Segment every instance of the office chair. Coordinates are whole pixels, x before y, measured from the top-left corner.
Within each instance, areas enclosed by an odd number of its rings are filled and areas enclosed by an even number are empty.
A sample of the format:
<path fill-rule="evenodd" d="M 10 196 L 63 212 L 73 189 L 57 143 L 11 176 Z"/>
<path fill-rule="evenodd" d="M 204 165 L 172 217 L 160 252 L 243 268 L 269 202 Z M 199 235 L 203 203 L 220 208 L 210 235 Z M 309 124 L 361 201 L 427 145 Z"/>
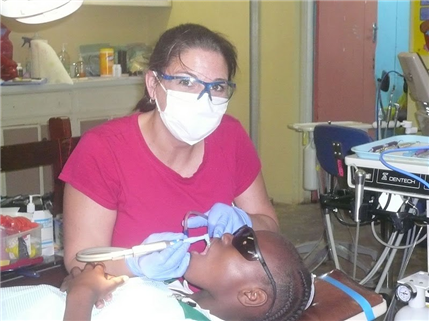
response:
<path fill-rule="evenodd" d="M 366 132 L 360 129 L 337 125 L 321 124 L 314 127 L 314 140 L 316 151 L 317 160 L 320 167 L 326 175 L 322 175 L 319 170 L 319 198 L 322 212 L 324 219 L 324 236 L 326 239 L 326 245 L 315 255 L 311 256 L 323 239 L 318 242 L 311 242 L 299 245 L 297 250 L 302 254 L 306 254 L 306 262 L 310 269 L 314 270 L 330 256 L 334 262 L 335 268 L 341 270 L 338 256 L 350 262 L 354 262 L 354 244 L 343 242 L 335 242 L 332 229 L 331 214 L 335 214 L 339 211 L 345 211 L 351 213 L 354 211 L 354 192 L 348 188 L 346 175 L 347 169 L 344 160 L 345 156 L 350 155 L 352 147 L 370 142 L 373 140 Z M 358 245 L 358 253 L 370 256 L 374 262 L 377 257 L 377 252 L 373 250 Z M 367 273 L 371 267 L 361 261 L 357 261 L 355 265 Z"/>

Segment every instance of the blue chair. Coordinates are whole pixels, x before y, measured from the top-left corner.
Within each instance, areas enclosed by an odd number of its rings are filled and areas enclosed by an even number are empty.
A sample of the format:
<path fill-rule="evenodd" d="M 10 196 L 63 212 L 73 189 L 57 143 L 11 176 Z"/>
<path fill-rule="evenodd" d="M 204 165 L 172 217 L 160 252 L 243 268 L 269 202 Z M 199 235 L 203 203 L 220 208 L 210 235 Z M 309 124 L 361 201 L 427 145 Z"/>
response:
<path fill-rule="evenodd" d="M 372 142 L 372 139 L 367 132 L 360 129 L 349 127 L 336 125 L 322 124 L 314 127 L 314 140 L 317 159 L 321 167 L 331 178 L 331 186 L 327 186 L 329 190 L 333 191 L 334 187 L 332 185 L 336 179 L 338 182 L 340 188 L 347 189 L 347 181 L 345 180 L 347 171 L 344 161 L 344 158 L 348 155 L 352 154 L 352 147 Z"/>
<path fill-rule="evenodd" d="M 324 235 L 326 239 L 326 245 L 314 255 L 314 251 L 320 248 L 319 245 L 323 238 L 317 242 L 312 242 L 300 245 L 298 249 L 301 254 L 307 254 L 307 258 L 312 257 L 312 260 L 305 261 L 309 267 L 314 270 L 330 256 L 333 259 L 336 269 L 341 269 L 338 257 L 341 257 L 347 261 L 354 262 L 354 245 L 350 243 L 340 242 L 335 242 L 330 215 L 341 210 L 349 213 L 353 213 L 354 203 L 354 192 L 348 188 L 347 181 L 347 170 L 344 159 L 347 155 L 351 154 L 352 147 L 371 142 L 372 139 L 367 132 L 357 128 L 328 124 L 321 124 L 314 127 L 314 141 L 317 159 L 319 164 L 325 175 L 319 174 L 320 183 L 319 194 L 319 198 L 324 219 Z M 377 251 L 358 246 L 358 253 L 371 256 L 373 262 L 377 257 Z M 366 273 L 370 270 L 370 266 L 359 261 L 355 264 Z"/>

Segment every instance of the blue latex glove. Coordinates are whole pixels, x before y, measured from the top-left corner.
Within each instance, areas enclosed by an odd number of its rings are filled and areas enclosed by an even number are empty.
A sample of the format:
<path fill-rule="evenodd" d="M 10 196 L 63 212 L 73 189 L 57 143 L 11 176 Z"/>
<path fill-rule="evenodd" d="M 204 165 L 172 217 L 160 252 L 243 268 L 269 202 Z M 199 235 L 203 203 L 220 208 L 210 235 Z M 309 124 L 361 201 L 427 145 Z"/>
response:
<path fill-rule="evenodd" d="M 156 252 L 138 257 L 131 257 L 126 259 L 126 262 L 129 269 L 134 275 L 160 281 L 168 280 L 174 278 L 182 277 L 186 271 L 190 260 L 190 253 L 187 252 L 191 244 L 182 242 L 178 242 L 159 252 Z M 187 237 L 182 233 L 176 233 L 166 232 L 164 233 L 156 233 L 151 235 L 146 239 L 144 240 L 143 244 L 151 243 L 161 241 L 167 241 L 184 239 Z"/>
<path fill-rule="evenodd" d="M 244 225 L 249 225 L 247 226 L 252 227 L 252 223 L 250 218 L 248 214 L 239 208 L 220 203 L 216 203 L 209 211 L 205 213 L 206 219 L 200 216 L 190 217 L 187 222 L 188 228 L 195 228 L 204 226 L 208 226 L 208 233 L 210 237 L 220 237 L 226 233 L 233 233 L 237 230 Z"/>

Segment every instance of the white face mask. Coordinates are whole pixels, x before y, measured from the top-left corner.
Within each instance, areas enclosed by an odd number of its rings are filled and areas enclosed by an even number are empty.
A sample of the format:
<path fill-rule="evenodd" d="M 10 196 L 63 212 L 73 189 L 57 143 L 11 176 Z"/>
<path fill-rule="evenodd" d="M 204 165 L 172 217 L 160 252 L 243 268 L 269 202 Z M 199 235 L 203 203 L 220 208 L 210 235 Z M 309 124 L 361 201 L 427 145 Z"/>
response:
<path fill-rule="evenodd" d="M 199 94 L 186 93 L 178 91 L 168 90 L 163 89 L 167 92 L 166 107 L 164 111 L 161 110 L 157 100 L 156 101 L 158 111 L 163 122 L 170 132 L 175 138 L 188 144 L 193 145 L 201 141 L 213 132 L 219 125 L 223 116 L 227 110 L 228 102 L 226 98 L 211 97 L 218 104 L 213 104 L 206 92 L 199 100 L 197 98 Z"/>

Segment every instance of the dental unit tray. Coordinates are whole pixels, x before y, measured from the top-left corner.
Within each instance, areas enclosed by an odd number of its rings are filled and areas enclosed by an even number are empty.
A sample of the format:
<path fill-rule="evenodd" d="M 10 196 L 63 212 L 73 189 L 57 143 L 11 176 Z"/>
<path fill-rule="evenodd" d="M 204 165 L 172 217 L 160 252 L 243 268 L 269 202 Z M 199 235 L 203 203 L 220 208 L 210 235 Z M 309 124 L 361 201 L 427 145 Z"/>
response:
<path fill-rule="evenodd" d="M 194 243 L 199 241 L 204 240 L 209 243 L 209 238 L 207 234 L 201 236 L 195 237 L 190 237 L 182 240 L 164 241 L 138 245 L 133 247 L 130 249 L 118 247 L 95 247 L 86 249 L 81 251 L 77 253 L 76 258 L 79 262 L 99 262 L 113 260 L 118 260 L 123 259 L 129 257 L 135 257 L 144 255 L 163 250 L 169 246 L 181 241 L 187 243 Z"/>
<path fill-rule="evenodd" d="M 351 150 L 361 159 L 380 160 L 381 151 L 388 150 L 393 152 L 391 152 L 384 155 L 384 160 L 389 161 L 412 164 L 418 165 L 429 166 L 429 158 L 420 158 L 413 155 L 408 152 L 402 151 L 399 149 L 409 147 L 425 149 L 429 150 L 429 136 L 411 135 L 397 135 L 399 136 L 394 136 L 369 143 L 353 147 Z M 398 152 L 397 152 L 391 151 L 398 147 Z"/>

